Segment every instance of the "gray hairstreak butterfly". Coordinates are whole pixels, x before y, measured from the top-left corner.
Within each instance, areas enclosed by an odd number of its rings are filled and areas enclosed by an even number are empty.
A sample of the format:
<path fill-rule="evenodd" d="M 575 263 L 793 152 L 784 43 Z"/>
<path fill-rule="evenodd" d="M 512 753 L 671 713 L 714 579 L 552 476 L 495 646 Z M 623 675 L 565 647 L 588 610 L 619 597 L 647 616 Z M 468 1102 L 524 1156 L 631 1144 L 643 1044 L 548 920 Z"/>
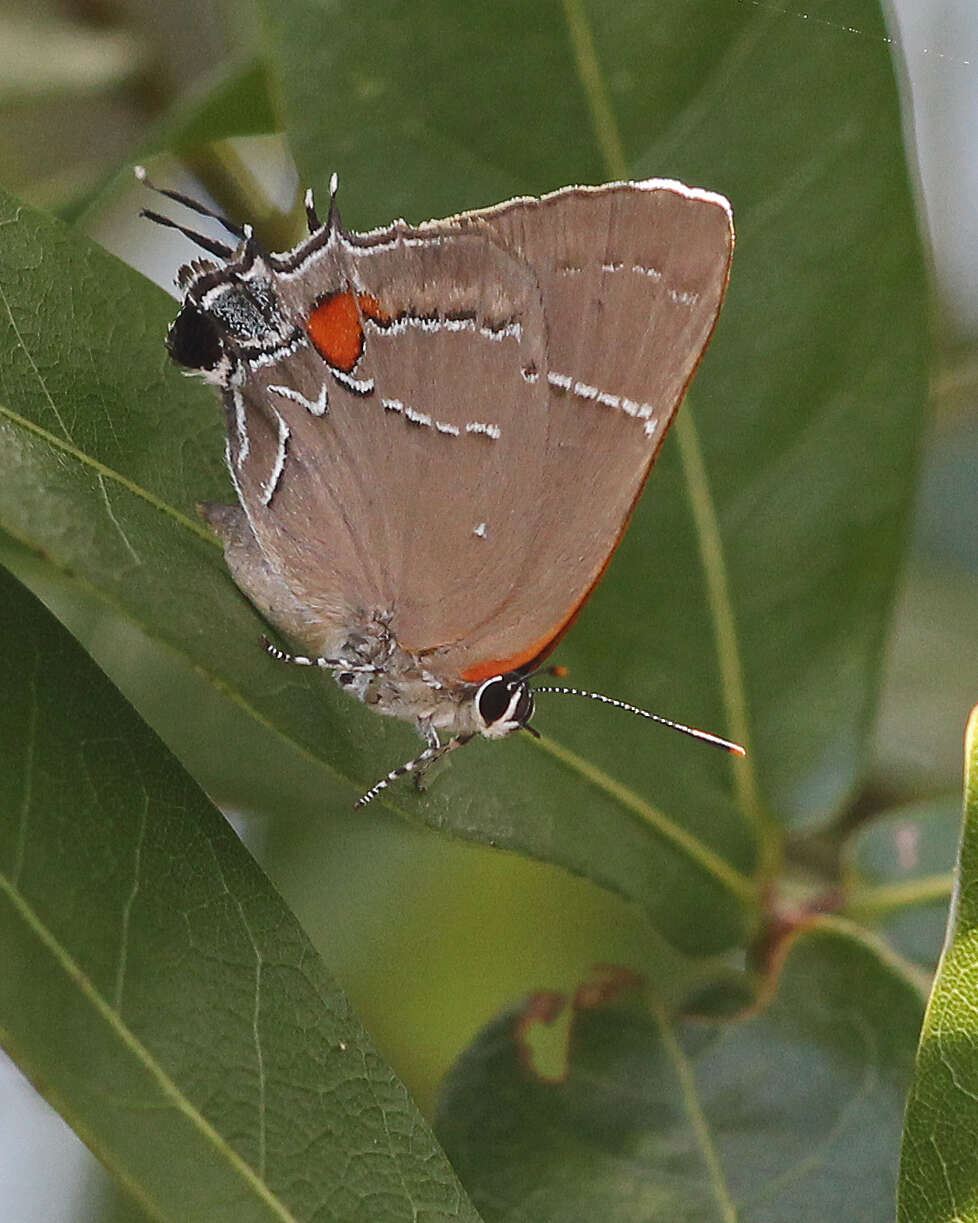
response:
<path fill-rule="evenodd" d="M 227 462 L 240 504 L 200 507 L 221 538 L 232 577 L 269 622 L 309 653 L 294 656 L 265 643 L 276 659 L 329 669 L 346 690 L 381 713 L 412 721 L 428 743 L 416 758 L 393 770 L 358 800 L 364 805 L 400 775 L 415 773 L 479 734 L 493 740 L 530 727 L 535 693 L 560 692 L 605 701 L 739 753 L 738 745 L 592 692 L 528 683 L 574 621 L 609 562 L 716 323 L 729 274 L 734 239 L 730 205 L 722 196 L 665 179 L 571 188 L 411 227 L 402 221 L 365 233 L 347 232 L 339 222 L 334 175 L 328 216 L 323 224 L 307 192 L 308 237 L 284 254 L 265 252 L 253 234 L 176 191 L 161 194 L 220 223 L 236 240 L 231 247 L 150 211 L 148 218 L 180 230 L 212 257 L 191 260 L 177 275 L 184 302 L 166 338 L 170 357 L 220 389 L 227 418 Z"/>

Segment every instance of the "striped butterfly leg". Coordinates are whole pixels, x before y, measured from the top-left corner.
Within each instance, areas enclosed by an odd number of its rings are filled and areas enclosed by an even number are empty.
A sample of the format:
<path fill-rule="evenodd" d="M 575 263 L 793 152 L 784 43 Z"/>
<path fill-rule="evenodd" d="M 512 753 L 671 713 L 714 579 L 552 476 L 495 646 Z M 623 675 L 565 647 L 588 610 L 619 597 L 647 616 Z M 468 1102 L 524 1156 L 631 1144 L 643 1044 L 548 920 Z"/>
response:
<path fill-rule="evenodd" d="M 454 737 L 443 744 L 439 741 L 436 731 L 429 728 L 426 732 L 428 747 L 413 759 L 394 769 L 374 785 L 354 803 L 354 809 L 359 809 L 365 806 L 392 783 L 401 777 L 414 774 L 420 788 L 420 781 L 431 766 L 450 752 L 467 743 L 476 736 L 470 734 Z"/>
<path fill-rule="evenodd" d="M 345 672 L 353 674 L 380 674 L 381 668 L 371 664 L 358 664 L 352 663 L 348 660 L 294 655 L 278 648 L 266 636 L 262 635 L 260 641 L 267 652 L 276 660 L 290 664 L 315 667 L 327 670 Z"/>
<path fill-rule="evenodd" d="M 393 770 L 373 786 L 355 802 L 354 809 L 362 808 L 402 776 L 414 775 L 418 789 L 421 789 L 424 776 L 432 765 L 450 752 L 470 741 L 475 735 L 457 736 L 442 744 L 434 728 L 422 726 L 421 730 L 427 741 L 427 747 L 416 757 Z M 346 660 L 294 655 L 280 649 L 263 634 L 260 640 L 268 653 L 278 661 L 304 666 L 311 666 L 338 672 L 376 674 L 382 669 L 369 664 L 351 664 Z"/>

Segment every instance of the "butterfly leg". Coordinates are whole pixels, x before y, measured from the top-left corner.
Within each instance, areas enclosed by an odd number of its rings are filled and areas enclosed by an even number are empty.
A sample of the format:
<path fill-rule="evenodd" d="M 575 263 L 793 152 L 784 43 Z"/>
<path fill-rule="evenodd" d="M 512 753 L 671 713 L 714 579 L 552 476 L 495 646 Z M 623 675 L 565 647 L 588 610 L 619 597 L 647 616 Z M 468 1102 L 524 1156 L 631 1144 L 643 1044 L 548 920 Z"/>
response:
<path fill-rule="evenodd" d="M 429 722 L 423 719 L 419 719 L 417 724 L 419 732 L 424 736 L 428 749 L 437 752 L 441 745 L 441 741 L 437 731 Z M 427 788 L 426 784 L 429 772 L 436 760 L 441 757 L 439 755 L 413 772 L 414 786 L 417 792 L 422 792 Z"/>
<path fill-rule="evenodd" d="M 318 667 L 323 669 L 346 672 L 353 674 L 377 674 L 381 669 L 371 664 L 358 664 L 352 663 L 347 660 L 322 657 L 296 656 L 278 648 L 263 634 L 260 639 L 267 652 L 278 661 L 297 665 Z"/>
<path fill-rule="evenodd" d="M 354 809 L 362 808 L 400 777 L 425 771 L 435 762 L 452 751 L 470 741 L 475 736 L 470 734 L 452 738 L 445 743 L 428 747 L 412 760 L 396 768 L 373 786 L 355 802 Z"/>

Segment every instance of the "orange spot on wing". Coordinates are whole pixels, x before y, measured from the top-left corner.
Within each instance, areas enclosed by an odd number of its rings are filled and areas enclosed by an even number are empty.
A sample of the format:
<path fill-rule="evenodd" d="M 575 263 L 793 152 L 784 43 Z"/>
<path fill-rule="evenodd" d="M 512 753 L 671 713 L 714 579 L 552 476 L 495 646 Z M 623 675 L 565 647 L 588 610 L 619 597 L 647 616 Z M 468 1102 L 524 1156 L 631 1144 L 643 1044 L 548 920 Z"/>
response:
<path fill-rule="evenodd" d="M 368 318 L 380 324 L 390 322 L 390 317 L 373 295 L 365 293 L 337 292 L 323 299 L 314 309 L 307 320 L 307 330 L 318 352 L 333 367 L 345 373 L 352 371 L 362 355 L 364 344 L 363 319 Z"/>

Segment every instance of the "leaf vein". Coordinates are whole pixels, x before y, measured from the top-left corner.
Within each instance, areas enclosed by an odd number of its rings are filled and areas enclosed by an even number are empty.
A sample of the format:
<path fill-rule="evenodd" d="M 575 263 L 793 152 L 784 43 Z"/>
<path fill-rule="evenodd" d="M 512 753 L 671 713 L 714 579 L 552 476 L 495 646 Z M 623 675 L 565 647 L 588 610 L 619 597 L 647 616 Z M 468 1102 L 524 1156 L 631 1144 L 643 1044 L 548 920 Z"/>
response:
<path fill-rule="evenodd" d="M 56 404 L 21 332 L 17 324 L 10 301 L 0 284 L 0 296 L 16 340 L 23 351 L 34 375 L 53 414 L 64 434 L 67 441 L 73 444 L 70 432 Z"/>
<path fill-rule="evenodd" d="M 32 804 L 39 708 L 37 682 L 41 660 L 36 648 L 33 653 L 34 663 L 29 682 L 29 695 L 30 703 L 26 731 L 26 752 L 23 771 L 24 777 L 24 791 L 21 802 L 13 862 L 11 868 L 11 877 L 14 884 L 18 885 L 23 868 L 26 851 L 27 829 Z"/>
<path fill-rule="evenodd" d="M 0 874 L 0 894 L 4 894 L 16 912 L 121 1043 L 147 1072 L 169 1104 L 199 1132 L 202 1139 L 216 1149 L 260 1201 L 283 1223 L 298 1223 L 297 1218 L 258 1176 L 255 1171 L 234 1149 L 190 1100 L 146 1047 L 124 1023 L 121 1017 L 96 988 L 85 971 L 43 921 L 24 896 L 5 875 Z"/>
<path fill-rule="evenodd" d="M 707 1170 L 711 1186 L 723 1223 L 737 1223 L 738 1211 L 731 1194 L 706 1116 L 701 1103 L 693 1069 L 678 1041 L 665 1008 L 656 1000 L 650 1000 L 650 1008 L 659 1029 L 663 1046 L 679 1080 L 681 1095 Z"/>
<path fill-rule="evenodd" d="M 132 910 L 140 885 L 141 856 L 148 826 L 149 798 L 145 795 L 140 816 L 140 823 L 133 852 L 133 876 L 132 885 L 124 903 L 121 916 L 120 944 L 116 975 L 114 998 L 114 1006 L 118 1014 L 122 1014 L 124 988 L 128 954 L 129 936 Z"/>
<path fill-rule="evenodd" d="M 208 529 L 189 518 L 174 507 L 128 479 L 120 473 L 104 464 L 69 441 L 60 438 L 48 430 L 4 405 L 0 404 L 0 416 L 5 417 L 15 425 L 35 435 L 56 449 L 68 455 L 98 475 L 114 482 L 151 506 L 175 520 L 179 525 L 215 547 L 221 546 L 218 540 Z"/>

